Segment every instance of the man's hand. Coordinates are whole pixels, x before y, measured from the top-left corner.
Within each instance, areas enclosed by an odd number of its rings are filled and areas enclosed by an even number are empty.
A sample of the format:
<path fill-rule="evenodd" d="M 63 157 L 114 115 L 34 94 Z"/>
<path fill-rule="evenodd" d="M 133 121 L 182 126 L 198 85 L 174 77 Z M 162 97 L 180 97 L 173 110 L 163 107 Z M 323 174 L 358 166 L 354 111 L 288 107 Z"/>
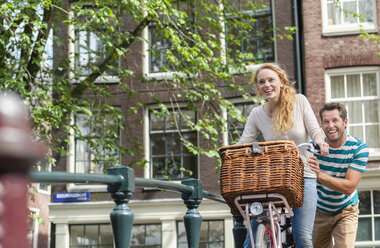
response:
<path fill-rule="evenodd" d="M 311 155 L 308 160 L 307 163 L 311 170 L 316 173 L 318 179 L 320 172 L 319 162 L 318 160 L 315 156 Z"/>
<path fill-rule="evenodd" d="M 320 171 L 319 163 L 318 159 L 314 156 L 310 156 L 307 162 L 307 164 L 311 169 L 313 171 L 316 173 L 318 181 L 329 188 L 338 192 L 348 195 L 355 191 L 362 176 L 362 172 L 357 171 L 349 168 L 347 169 L 346 176 L 345 178 L 341 178 L 333 177 L 325 173 Z"/>

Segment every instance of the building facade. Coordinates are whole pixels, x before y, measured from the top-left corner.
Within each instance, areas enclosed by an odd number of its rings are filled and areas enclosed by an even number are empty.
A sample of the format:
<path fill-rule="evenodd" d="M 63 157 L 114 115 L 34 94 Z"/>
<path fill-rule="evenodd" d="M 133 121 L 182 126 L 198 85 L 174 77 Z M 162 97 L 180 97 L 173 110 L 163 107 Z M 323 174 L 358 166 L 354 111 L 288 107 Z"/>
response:
<path fill-rule="evenodd" d="M 358 246 L 374 247 L 380 243 L 380 182 L 380 166 L 379 119 L 379 59 L 376 55 L 377 46 L 371 40 L 357 38 L 362 30 L 377 34 L 379 22 L 378 14 L 380 5 L 376 0 L 345 0 L 338 3 L 326 0 L 316 1 L 267 1 L 259 1 L 265 6 L 260 13 L 252 12 L 252 16 L 271 31 L 266 34 L 265 39 L 254 37 L 250 40 L 262 53 L 257 52 L 259 62 L 268 61 L 277 63 L 288 72 L 290 80 L 295 81 L 298 90 L 307 96 L 316 114 L 323 103 L 330 101 L 342 101 L 348 106 L 350 124 L 348 131 L 366 142 L 371 150 L 369 166 L 360 184 L 361 209 L 360 224 L 357 242 Z M 138 112 L 140 123 L 129 123 L 130 128 L 143 144 L 143 152 L 137 155 L 149 162 L 147 166 L 134 168 L 137 177 L 159 179 L 169 174 L 174 181 L 186 177 L 187 171 L 191 171 L 193 177 L 200 179 L 203 183 L 203 189 L 215 194 L 219 194 L 219 176 L 215 169 L 218 161 L 202 156 L 196 156 L 186 150 L 172 126 L 170 116 L 158 117 L 152 114 L 157 106 L 151 97 L 146 93 L 150 85 L 133 78 L 135 86 L 140 93 L 139 99 L 144 105 L 143 111 Z M 106 191 L 106 186 L 78 184 L 66 185 L 53 185 L 51 194 L 60 193 L 88 192 L 91 198 L 87 201 L 71 202 L 58 202 L 53 199 L 49 206 L 51 227 L 51 247 L 62 248 L 71 248 L 92 245 L 96 247 L 113 247 L 113 243 L 109 215 L 115 205 Z M 183 218 L 186 208 L 178 193 L 164 191 L 154 188 L 137 188 L 129 205 L 134 215 L 134 225 L 132 233 L 132 247 L 187 247 L 183 223 Z M 198 210 L 203 218 L 201 233 L 202 247 L 233 247 L 233 219 L 228 206 L 209 200 L 203 200 Z M 155 28 L 152 24 L 146 28 L 141 36 L 150 43 L 133 43 L 131 59 L 120 63 L 144 75 L 152 81 L 170 80 L 170 73 L 164 72 L 165 61 L 151 56 L 149 49 L 165 50 L 167 46 L 161 36 L 154 32 Z M 92 158 L 87 144 L 73 136 L 71 138 L 70 156 L 60 160 L 54 170 L 59 171 L 101 173 L 102 167 L 92 162 Z M 91 34 L 64 27 L 61 31 L 63 40 L 68 42 L 67 50 L 82 52 L 92 48 L 90 44 L 101 46 Z M 111 91 L 115 92 L 115 98 L 109 101 L 113 105 L 119 107 L 127 117 L 130 104 L 134 104 L 127 96 L 117 93 L 117 85 L 110 84 Z M 225 91 L 224 97 L 230 99 L 247 116 L 254 105 L 235 93 Z M 86 116 L 78 114 L 72 118 L 84 133 L 91 134 L 92 127 L 84 125 Z M 184 136 L 202 145 L 202 140 L 199 134 L 179 125 Z M 291 40 L 281 38 L 282 30 L 289 26 L 296 26 L 297 30 Z M 157 87 L 155 94 L 160 95 L 170 107 L 170 98 L 163 88 Z M 362 14 L 363 17 L 347 17 L 341 10 L 347 9 L 357 14 Z M 236 72 L 236 79 L 245 84 L 251 79 Z M 85 52 L 73 64 L 80 65 L 87 62 Z M 224 133 L 221 137 L 226 145 L 232 142 L 230 136 Z M 198 116 L 194 111 L 184 110 L 187 116 L 194 119 Z M 121 159 L 122 164 L 128 164 L 133 158 L 126 156 Z M 247 69 L 253 71 L 258 66 L 254 63 L 247 64 Z M 69 44 L 67 37 L 73 33 L 75 42 Z M 121 142 L 128 143 L 128 137 L 121 136 Z M 238 124 L 236 128 L 242 130 L 244 126 Z M 172 164 L 179 164 L 179 170 Z M 275 41 L 268 43 L 268 38 Z M 240 4 L 246 1 L 235 1 Z M 168 170 L 163 174 L 163 168 Z M 257 31 L 261 31 L 259 25 Z"/>
<path fill-rule="evenodd" d="M 319 108 L 326 102 L 337 101 L 346 105 L 348 112 L 348 133 L 364 141 L 370 149 L 370 154 L 367 169 L 359 185 L 360 205 L 359 228 L 355 247 L 376 247 L 380 245 L 380 204 L 376 199 L 380 193 L 379 177 L 380 173 L 379 148 L 379 87 L 380 59 L 377 55 L 378 49 L 375 42 L 368 38 L 360 38 L 359 34 L 364 37 L 364 33 L 378 35 L 380 1 L 337 1 L 323 0 L 319 1 L 303 1 L 304 53 L 305 93 L 311 104 L 317 117 Z"/>

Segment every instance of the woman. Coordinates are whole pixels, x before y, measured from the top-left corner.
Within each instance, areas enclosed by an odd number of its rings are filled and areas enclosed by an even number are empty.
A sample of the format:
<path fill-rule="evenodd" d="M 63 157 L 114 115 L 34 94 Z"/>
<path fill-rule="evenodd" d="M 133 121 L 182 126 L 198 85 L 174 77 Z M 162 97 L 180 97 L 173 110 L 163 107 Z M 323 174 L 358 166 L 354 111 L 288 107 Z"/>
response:
<path fill-rule="evenodd" d="M 280 140 L 291 140 L 298 144 L 308 142 L 312 139 L 320 146 L 321 151 L 321 155 L 327 155 L 329 150 L 328 144 L 324 142 L 324 134 L 320 128 L 310 105 L 305 96 L 296 93 L 295 89 L 290 85 L 285 71 L 276 65 L 268 63 L 261 65 L 256 72 L 254 78 L 258 95 L 264 97 L 267 101 L 266 103 L 254 108 L 251 112 L 249 116 L 239 143 L 249 143 L 255 141 L 260 130 L 266 142 L 267 141 Z M 317 199 L 316 182 L 316 176 L 306 164 L 310 153 L 300 148 L 300 156 L 305 165 L 304 172 L 304 198 L 302 208 L 293 208 L 294 216 L 291 220 L 294 240 L 297 247 L 312 247 L 312 233 L 316 208 Z M 243 247 L 250 247 L 249 233 Z"/>

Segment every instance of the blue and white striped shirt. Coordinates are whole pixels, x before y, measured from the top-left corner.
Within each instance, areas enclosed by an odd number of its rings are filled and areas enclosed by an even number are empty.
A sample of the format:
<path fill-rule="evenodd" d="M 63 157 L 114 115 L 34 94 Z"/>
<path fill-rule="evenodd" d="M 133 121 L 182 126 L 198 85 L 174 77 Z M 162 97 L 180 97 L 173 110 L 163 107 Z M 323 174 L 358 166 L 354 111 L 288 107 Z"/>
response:
<path fill-rule="evenodd" d="M 320 171 L 326 173 L 331 176 L 339 178 L 345 178 L 347 169 L 349 168 L 363 173 L 365 172 L 369 154 L 368 146 L 360 140 L 353 136 L 347 135 L 347 138 L 343 146 L 336 148 L 332 148 L 330 147 L 328 156 L 322 156 L 315 154 L 319 161 Z M 359 201 L 357 189 L 352 194 L 348 196 L 330 189 L 319 182 L 317 182 L 318 199 L 317 208 L 319 210 L 326 213 L 335 213 L 339 212 L 349 205 L 356 205 Z"/>

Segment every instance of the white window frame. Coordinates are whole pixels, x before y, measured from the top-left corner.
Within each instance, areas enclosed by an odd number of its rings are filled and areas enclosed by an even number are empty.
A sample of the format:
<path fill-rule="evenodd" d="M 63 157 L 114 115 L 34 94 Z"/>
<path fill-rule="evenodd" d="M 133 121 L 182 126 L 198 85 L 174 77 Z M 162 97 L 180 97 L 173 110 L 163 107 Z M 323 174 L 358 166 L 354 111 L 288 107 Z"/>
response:
<path fill-rule="evenodd" d="M 328 13 L 327 2 L 331 0 L 321 0 L 322 18 L 322 32 L 324 36 L 334 36 L 352 34 L 358 34 L 362 30 L 366 32 L 377 32 L 378 28 L 377 21 L 377 12 L 376 1 L 372 0 L 373 18 L 374 22 L 364 22 L 344 24 L 328 25 Z M 341 3 L 346 0 L 340 0 Z"/>
<path fill-rule="evenodd" d="M 68 185 L 67 183 L 67 188 L 68 192 L 107 192 L 107 185 L 102 185 L 86 184 L 82 185 L 82 184 L 69 183 Z M 74 130 L 72 129 L 69 131 L 71 132 L 69 138 L 70 145 L 68 149 L 69 156 L 67 158 L 67 171 L 73 173 L 75 170 L 75 158 L 76 154 L 75 147 L 75 141 Z M 75 121 L 75 114 L 71 114 L 71 125 L 73 125 Z"/>
<path fill-rule="evenodd" d="M 69 44 L 68 48 L 70 63 L 70 68 L 75 69 L 75 39 L 76 41 L 75 32 L 76 34 L 75 29 L 73 25 L 69 25 L 68 28 L 68 36 Z M 121 81 L 120 80 L 119 76 L 113 75 L 101 75 L 93 82 L 98 83 L 100 83 L 105 84 L 103 83 L 110 84 L 118 83 Z M 69 19 L 75 18 L 74 15 L 73 11 L 70 11 L 68 15 Z M 77 80 L 72 80 L 72 84 L 76 84 L 81 82 L 75 81 Z M 71 79 L 72 77 L 73 79 L 73 74 L 71 71 L 69 75 Z M 80 79 L 83 80 L 87 77 L 85 76 L 81 76 Z"/>
<path fill-rule="evenodd" d="M 150 67 L 150 47 L 149 30 L 149 26 L 146 26 L 142 32 L 142 37 L 144 41 L 142 45 L 142 51 L 143 55 L 142 68 L 144 77 L 148 80 L 171 80 L 176 76 L 182 77 L 186 77 L 186 75 L 182 73 L 174 71 L 160 72 L 152 72 L 152 73 L 149 71 Z M 191 75 L 191 77 L 195 77 L 198 75 Z"/>
<path fill-rule="evenodd" d="M 373 200 L 373 191 L 379 191 L 380 189 L 380 188 L 373 188 L 369 189 L 364 189 L 359 191 L 369 191 L 372 196 L 371 197 L 371 213 L 369 214 L 362 214 L 362 216 L 359 212 L 359 219 L 360 221 L 360 217 L 371 218 L 372 231 L 372 235 L 374 239 L 375 237 L 375 223 L 374 218 L 376 218 L 380 217 L 380 214 L 375 214 L 373 208 L 374 207 Z M 380 241 L 356 241 L 355 243 L 355 247 L 377 247 L 380 245 Z"/>
<path fill-rule="evenodd" d="M 153 179 L 153 169 L 150 163 L 151 159 L 150 157 L 151 151 L 150 145 L 149 120 L 149 111 L 152 109 L 156 109 L 160 107 L 157 105 L 152 105 L 144 109 L 144 118 L 143 116 L 144 122 L 144 134 L 143 139 L 145 155 L 145 160 L 148 161 L 146 165 L 145 167 L 144 165 L 144 178 L 151 179 Z M 200 163 L 199 158 L 198 156 L 197 163 L 197 173 L 198 177 L 196 178 L 200 178 Z M 180 105 L 175 107 L 176 108 L 186 107 L 184 105 Z M 170 181 L 176 182 L 180 182 L 180 180 L 173 179 Z M 197 138 L 199 142 L 199 134 L 197 131 Z"/>
<path fill-rule="evenodd" d="M 38 189 L 38 193 L 50 195 L 51 193 L 51 184 L 45 184 L 47 185 L 47 189 L 46 190 L 41 188 L 40 185 L 43 183 L 35 183 Z M 50 163 L 47 166 L 46 170 L 47 172 L 51 172 L 51 167 L 52 167 Z M 42 171 L 42 169 L 40 165 L 38 165 L 37 170 L 38 171 Z M 43 162 L 42 160 L 41 164 Z"/>
<path fill-rule="evenodd" d="M 276 28 L 276 15 L 275 0 L 270 0 L 271 2 L 272 15 L 273 27 L 273 37 L 274 39 L 273 43 L 274 61 L 271 63 L 275 63 L 278 61 L 277 54 L 278 54 L 277 49 Z M 262 65 L 258 64 L 253 64 L 252 63 L 245 65 L 245 67 L 241 70 L 237 71 L 235 70 L 231 70 L 230 73 L 233 74 L 237 74 L 254 72 Z M 227 46 L 225 33 L 226 35 L 226 30 L 224 30 L 224 32 L 220 34 L 220 43 L 222 47 L 221 56 L 225 64 L 227 64 L 227 52 L 226 50 Z M 219 19 L 220 23 L 223 27 L 226 27 L 225 21 L 221 16 Z"/>
<path fill-rule="evenodd" d="M 31 248 L 37 248 L 38 246 L 38 240 L 39 226 L 38 219 L 34 219 L 32 224 L 33 226 L 33 231 L 31 239 L 32 239 L 32 244 Z M 35 208 L 31 207 L 29 207 L 29 213 L 35 213 L 38 217 L 40 213 L 40 209 Z M 29 236 L 30 232 L 29 234 L 28 232 L 28 238 Z"/>
<path fill-rule="evenodd" d="M 143 64 L 142 68 L 144 77 L 148 80 L 169 80 L 173 79 L 175 75 L 182 77 L 187 76 L 181 73 L 172 71 L 168 72 L 164 72 L 150 73 L 149 70 L 149 65 L 150 61 L 149 54 L 150 56 L 149 49 L 150 44 L 149 35 L 149 27 L 145 27 L 142 33 L 142 37 L 144 41 L 142 45 L 143 57 Z M 230 74 L 237 74 L 253 72 L 257 70 L 260 66 L 260 64 L 247 64 L 243 70 L 239 71 L 231 70 Z M 227 63 L 226 58 L 226 41 L 225 32 L 219 34 L 220 43 L 222 48 L 221 53 L 221 57 L 225 64 Z M 276 30 L 277 29 L 273 28 L 273 35 L 274 39 L 273 44 L 274 50 L 274 59 L 273 63 L 277 62 L 277 47 Z M 270 0 L 271 2 L 272 13 L 273 27 L 276 27 L 276 12 L 273 0 Z M 219 16 L 219 21 L 221 26 L 226 27 L 225 22 L 223 18 Z M 220 2 L 220 7 L 223 8 L 223 6 Z M 196 77 L 198 75 L 192 75 L 192 77 Z"/>
<path fill-rule="evenodd" d="M 234 99 L 229 99 L 234 105 L 239 104 L 254 104 L 251 99 L 237 98 L 232 98 Z M 228 122 L 224 127 L 226 131 L 222 133 L 222 137 L 223 143 L 224 146 L 231 145 L 229 144 L 228 131 L 229 133 L 228 126 Z M 225 108 L 223 108 L 222 111 L 222 115 L 224 119 L 228 121 L 228 114 Z M 247 118 L 248 118 L 249 114 L 248 112 L 248 116 L 244 116 Z"/>
<path fill-rule="evenodd" d="M 347 74 L 358 74 L 368 72 L 375 72 L 377 75 L 377 97 L 372 96 L 364 98 L 367 100 L 380 100 L 380 66 L 364 66 L 362 67 L 348 67 L 344 68 L 330 69 L 326 70 L 325 75 L 325 88 L 326 102 L 334 101 L 343 103 L 348 102 L 347 98 L 343 98 L 331 99 L 331 85 L 330 78 L 331 76 Z M 376 160 L 380 158 L 380 147 L 378 148 L 369 148 L 369 160 Z M 350 127 L 350 117 L 348 112 L 348 131 Z M 357 98 L 354 100 L 358 100 Z M 380 112 L 379 115 L 380 118 Z M 362 134 L 365 135 L 365 133 Z M 365 142 L 365 140 L 362 141 Z"/>

